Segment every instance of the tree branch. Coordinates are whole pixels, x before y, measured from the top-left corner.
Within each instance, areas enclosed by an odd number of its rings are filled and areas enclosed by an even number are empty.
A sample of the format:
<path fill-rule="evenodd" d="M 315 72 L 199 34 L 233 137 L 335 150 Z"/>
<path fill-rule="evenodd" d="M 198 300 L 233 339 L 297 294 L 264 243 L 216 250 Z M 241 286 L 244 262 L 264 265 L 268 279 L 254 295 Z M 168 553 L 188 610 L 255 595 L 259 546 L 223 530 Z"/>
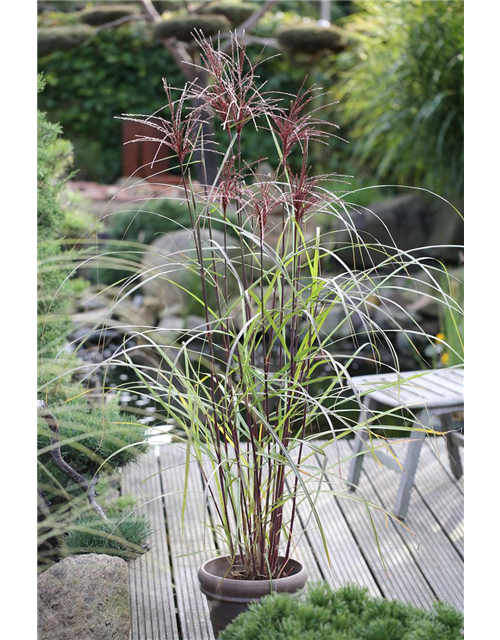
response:
<path fill-rule="evenodd" d="M 56 418 L 49 410 L 46 403 L 39 399 L 37 402 L 38 415 L 46 421 L 52 433 L 51 444 L 53 447 L 51 454 L 54 464 L 66 475 L 83 489 L 87 493 L 87 497 L 93 509 L 101 519 L 107 521 L 107 518 L 102 509 L 97 503 L 95 499 L 95 486 L 98 480 L 98 474 L 94 475 L 90 483 L 63 459 L 60 444 L 60 434 L 58 424 Z"/>
<path fill-rule="evenodd" d="M 141 3 L 147 15 L 146 16 L 149 21 L 157 23 L 161 21 L 161 16 L 153 5 L 152 0 L 141 0 Z"/>
<path fill-rule="evenodd" d="M 193 59 L 183 44 L 174 38 L 169 38 L 167 39 L 162 39 L 161 42 L 168 50 L 174 58 L 182 72 L 188 80 L 193 80 L 196 76 L 196 69 L 189 65 L 193 64 Z M 186 62 L 190 64 L 183 64 Z"/>

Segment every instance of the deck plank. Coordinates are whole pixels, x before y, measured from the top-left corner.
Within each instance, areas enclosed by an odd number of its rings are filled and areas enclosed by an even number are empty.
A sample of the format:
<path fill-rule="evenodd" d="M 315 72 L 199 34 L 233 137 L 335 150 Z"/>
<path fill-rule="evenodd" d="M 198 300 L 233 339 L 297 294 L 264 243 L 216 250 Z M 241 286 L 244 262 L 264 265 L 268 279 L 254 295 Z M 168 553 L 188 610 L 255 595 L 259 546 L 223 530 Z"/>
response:
<path fill-rule="evenodd" d="M 391 519 L 387 521 L 384 513 L 372 507 L 370 511 L 378 537 L 382 557 L 386 565 L 385 571 L 377 546 L 372 526 L 368 517 L 366 505 L 355 498 L 358 496 L 346 490 L 345 484 L 338 473 L 328 475 L 332 488 L 339 492 L 338 503 L 361 549 L 383 595 L 389 599 L 398 599 L 413 603 L 418 606 L 429 608 L 435 600 L 435 596 L 399 533 L 401 525 Z M 365 471 L 361 476 L 359 486 L 365 500 L 379 506 L 382 502 L 374 489 Z M 350 446 L 346 441 L 338 442 L 341 459 L 348 458 L 350 451 Z M 337 453 L 330 447 L 326 447 L 326 454 L 330 464 L 334 464 L 338 461 Z M 342 479 L 347 477 L 348 463 L 341 468 Z M 363 469 L 367 464 L 365 460 Z"/>
<path fill-rule="evenodd" d="M 132 610 L 132 640 L 178 640 L 174 594 L 174 588 L 170 567 L 169 552 L 161 494 L 158 463 L 155 451 L 152 450 L 142 458 L 140 465 L 132 465 L 122 476 L 122 493 L 130 493 L 139 500 L 140 512 L 144 513 L 151 521 L 153 532 L 150 542 L 151 550 L 133 563 L 130 572 L 131 597 L 135 598 L 135 606 Z"/>
<path fill-rule="evenodd" d="M 445 468 L 448 462 L 447 456 L 438 460 L 434 454 L 435 444 L 426 442 L 426 446 L 422 447 L 420 459 L 416 475 L 416 490 L 429 509 L 462 558 L 464 557 L 464 526 L 463 517 L 464 503 L 463 492 L 458 482 L 451 479 Z"/>
<path fill-rule="evenodd" d="M 204 561 L 215 555 L 213 536 L 205 524 L 210 524 L 209 514 L 206 508 L 200 472 L 196 460 L 190 464 L 188 481 L 189 483 L 183 527 L 182 518 L 183 495 L 185 474 L 185 451 L 181 446 L 169 445 L 160 452 L 161 473 L 166 514 L 180 623 L 183 639 L 214 640 L 205 596 L 200 592 L 197 574 L 198 568 Z"/>
<path fill-rule="evenodd" d="M 418 491 L 412 491 L 407 520 L 408 525 L 415 535 L 411 535 L 403 526 L 395 526 L 396 531 L 401 540 L 406 546 L 414 561 L 437 598 L 453 605 L 458 609 L 463 609 L 463 562 L 457 550 Z M 380 467 L 371 456 L 367 455 L 363 465 L 363 470 L 380 502 L 388 511 L 392 511 L 395 503 L 399 478 L 389 469 Z M 400 459 L 404 459 L 404 455 L 406 444 L 399 444 L 392 447 Z M 435 482 L 440 476 L 440 468 L 435 464 L 430 473 Z M 417 468 L 416 486 L 418 486 L 419 472 Z"/>
<path fill-rule="evenodd" d="M 298 510 L 300 521 L 299 526 L 307 531 L 307 539 L 319 564 L 324 577 L 332 586 L 337 587 L 353 582 L 368 588 L 372 595 L 380 596 L 381 592 L 365 559 L 345 519 L 334 494 L 329 489 L 325 479 L 321 483 L 319 478 L 308 477 L 306 485 L 315 504 L 322 526 L 331 561 L 330 565 L 326 555 L 322 536 L 308 500 L 303 498 L 299 503 Z M 312 454 L 309 460 L 305 459 L 304 466 L 305 471 L 312 474 L 319 468 L 315 455 L 310 448 L 306 447 L 304 451 L 305 456 Z"/>

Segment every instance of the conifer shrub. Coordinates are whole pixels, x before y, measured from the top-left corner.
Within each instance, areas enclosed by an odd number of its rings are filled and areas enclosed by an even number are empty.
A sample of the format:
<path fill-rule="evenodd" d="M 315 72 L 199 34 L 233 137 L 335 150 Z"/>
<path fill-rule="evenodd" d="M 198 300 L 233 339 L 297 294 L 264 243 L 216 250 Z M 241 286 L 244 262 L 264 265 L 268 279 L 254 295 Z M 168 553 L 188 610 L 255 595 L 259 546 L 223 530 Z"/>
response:
<path fill-rule="evenodd" d="M 440 602 L 436 603 L 432 611 L 424 611 L 406 603 L 371 597 L 366 590 L 353 585 L 349 585 L 334 591 L 325 582 L 309 588 L 304 601 L 285 594 L 273 594 L 252 605 L 221 633 L 220 640 L 327 640 L 405 640 L 458 640 L 463 638 L 463 616 L 450 606 Z"/>
<path fill-rule="evenodd" d="M 86 517 L 78 518 L 72 526 L 71 530 L 63 535 L 65 551 L 74 554 L 95 553 L 96 548 L 108 555 L 117 555 L 127 560 L 131 560 L 142 554 L 146 549 L 148 540 L 151 534 L 151 523 L 146 517 L 142 516 L 127 515 L 110 518 L 107 522 L 93 517 Z"/>
<path fill-rule="evenodd" d="M 225 16 L 231 23 L 233 27 L 241 25 L 244 22 L 258 9 L 258 6 L 249 2 L 218 2 L 210 4 L 206 7 L 200 10 L 200 13 L 207 14 L 216 14 Z"/>
<path fill-rule="evenodd" d="M 90 40 L 95 31 L 89 25 L 61 25 L 63 26 L 44 27 L 38 28 L 38 56 L 45 56 L 53 53 L 56 51 L 68 51 L 74 49 Z"/>
<path fill-rule="evenodd" d="M 175 38 L 186 43 L 193 39 L 192 33 L 197 30 L 203 33 L 206 37 L 215 35 L 220 32 L 227 32 L 231 27 L 231 23 L 224 15 L 201 15 L 193 14 L 183 17 L 169 18 L 162 21 L 154 26 L 154 32 L 156 37 L 160 39 Z"/>
<path fill-rule="evenodd" d="M 84 10 L 80 15 L 81 22 L 93 26 L 98 26 L 129 16 L 139 14 L 139 7 L 131 3 L 127 4 L 119 5 L 99 5 Z"/>
<path fill-rule="evenodd" d="M 38 192 L 37 214 L 38 248 L 38 396 L 46 405 L 57 421 L 57 433 L 52 429 L 44 416 L 40 416 L 38 423 L 38 466 L 37 477 L 39 501 L 39 562 L 44 567 L 59 559 L 64 535 L 72 530 L 72 522 L 81 515 L 91 511 L 86 490 L 63 471 L 53 458 L 53 452 L 59 447 L 63 460 L 89 485 L 104 476 L 136 460 L 148 448 L 144 438 L 147 427 L 120 413 L 117 398 L 99 407 L 92 407 L 86 399 L 87 387 L 73 374 L 82 366 L 75 353 L 69 353 L 66 348 L 67 337 L 72 328 L 70 313 L 72 300 L 88 283 L 82 279 L 69 277 L 78 261 L 78 253 L 74 250 L 64 250 L 66 242 L 71 247 L 73 243 L 67 237 L 67 212 L 63 206 L 64 183 L 72 162 L 72 148 L 70 143 L 61 138 L 61 126 L 48 121 L 44 113 L 38 112 L 37 180 Z M 124 536 L 144 538 L 144 525 L 131 520 L 126 528 L 119 530 Z M 87 546 L 97 553 L 106 553 L 106 547 L 101 546 L 102 538 L 89 537 Z M 78 215 L 71 211 L 71 232 L 78 231 Z M 38 83 L 39 92 L 43 89 L 44 81 L 39 76 Z M 127 546 L 129 539 L 123 537 L 122 544 Z M 76 545 L 69 545 L 70 552 L 74 552 Z M 58 447 L 53 442 L 57 435 Z M 132 535 L 135 526 L 138 532 Z"/>
<path fill-rule="evenodd" d="M 277 33 L 278 42 L 289 52 L 296 53 L 315 54 L 327 50 L 334 52 L 338 52 L 343 51 L 347 44 L 346 38 L 341 30 L 333 26 L 327 27 L 323 27 L 315 25 L 309 25 L 284 28 Z"/>

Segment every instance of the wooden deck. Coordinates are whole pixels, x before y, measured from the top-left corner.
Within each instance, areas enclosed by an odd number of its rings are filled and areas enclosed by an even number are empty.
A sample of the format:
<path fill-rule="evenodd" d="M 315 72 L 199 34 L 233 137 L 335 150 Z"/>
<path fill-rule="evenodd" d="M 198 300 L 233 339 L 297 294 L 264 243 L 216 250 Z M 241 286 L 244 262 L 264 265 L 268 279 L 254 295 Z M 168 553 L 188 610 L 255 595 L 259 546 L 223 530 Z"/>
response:
<path fill-rule="evenodd" d="M 304 534 L 299 536 L 308 521 L 307 507 L 299 508 L 300 522 L 296 522 L 295 533 L 300 539 L 294 555 L 306 564 L 310 581 L 323 579 L 335 586 L 350 582 L 366 586 L 372 594 L 407 601 L 428 609 L 437 598 L 463 610 L 463 480 L 457 481 L 450 474 L 444 439 L 427 438 L 421 456 L 408 515 L 408 525 L 412 532 L 374 512 L 386 570 L 382 566 L 364 504 L 323 492 L 318 504 L 333 562 L 333 570 L 328 566 L 318 531 L 310 521 Z M 217 553 L 211 531 L 203 525 L 211 517 L 204 504 L 202 477 L 197 465 L 189 465 L 191 494 L 186 510 L 184 531 L 181 524 L 181 511 L 184 476 L 184 453 L 177 445 L 160 445 L 144 457 L 140 465 L 125 470 L 122 479 L 122 492 L 135 495 L 153 524 L 152 550 L 131 565 L 130 584 L 132 616 L 132 640 L 206 640 L 213 639 L 206 602 L 198 588 L 197 569 L 201 562 Z M 392 470 L 381 468 L 367 455 L 359 485 L 367 499 L 390 509 L 394 504 L 399 478 Z M 327 447 L 327 455 L 333 464 L 339 455 L 335 447 Z M 341 442 L 340 457 L 348 455 L 349 443 Z M 330 478 L 331 489 L 338 489 L 338 480 Z M 397 445 L 394 450 L 401 455 L 406 445 Z M 347 474 L 347 467 L 341 471 L 344 478 Z"/>

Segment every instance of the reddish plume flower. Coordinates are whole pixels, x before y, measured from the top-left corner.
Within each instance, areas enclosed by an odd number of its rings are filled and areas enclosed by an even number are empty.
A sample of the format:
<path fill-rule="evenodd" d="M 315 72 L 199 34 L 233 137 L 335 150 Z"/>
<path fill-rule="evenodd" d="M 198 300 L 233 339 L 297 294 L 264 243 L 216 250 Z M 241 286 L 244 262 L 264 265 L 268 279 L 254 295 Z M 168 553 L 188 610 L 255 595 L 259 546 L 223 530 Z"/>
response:
<path fill-rule="evenodd" d="M 259 226 L 261 243 L 263 242 L 264 234 L 270 214 L 279 206 L 284 204 L 286 200 L 285 196 L 278 188 L 275 182 L 270 179 L 266 180 L 265 179 L 255 183 L 251 196 L 251 214 L 257 218 Z"/>
<path fill-rule="evenodd" d="M 169 86 L 165 79 L 163 79 L 164 90 L 167 97 L 167 108 L 169 112 L 169 119 L 158 115 L 160 110 L 151 115 L 133 114 L 122 114 L 121 119 L 145 124 L 156 130 L 159 134 L 149 136 L 139 135 L 129 143 L 148 141 L 158 142 L 158 149 L 152 162 L 154 163 L 162 146 L 166 147 L 174 153 L 182 164 L 188 155 L 194 151 L 196 146 L 196 141 L 199 136 L 199 129 L 203 122 L 200 116 L 200 109 L 194 109 L 186 110 L 186 102 L 190 99 L 192 90 L 191 83 L 186 84 L 182 90 Z M 172 90 L 181 91 L 178 100 L 174 100 Z"/>
<path fill-rule="evenodd" d="M 283 161 L 285 164 L 294 144 L 298 143 L 307 145 L 311 141 L 320 142 L 326 145 L 326 139 L 330 137 L 339 137 L 324 129 L 328 126 L 338 128 L 336 124 L 317 118 L 314 114 L 327 106 L 331 106 L 334 102 L 324 105 L 306 113 L 302 112 L 314 99 L 326 94 L 317 94 L 320 88 L 313 86 L 303 91 L 305 79 L 298 93 L 291 99 L 289 108 L 276 108 L 269 114 L 276 128 L 276 132 L 282 144 Z"/>
<path fill-rule="evenodd" d="M 201 64 L 198 68 L 208 75 L 209 81 L 208 86 L 204 87 L 193 85 L 193 97 L 203 103 L 209 112 L 221 119 L 223 129 L 234 127 L 239 135 L 245 124 L 270 111 L 276 100 L 271 99 L 261 90 L 265 84 L 257 85 L 256 69 L 265 60 L 259 60 L 254 64 L 246 53 L 246 44 L 238 40 L 235 35 L 231 33 L 231 51 L 230 56 L 221 49 L 220 38 L 215 49 L 211 39 L 207 39 L 198 34 L 196 39 L 201 51 Z"/>
<path fill-rule="evenodd" d="M 299 224 L 307 212 L 314 207 L 318 208 L 327 203 L 336 199 L 333 195 L 323 192 L 318 192 L 317 187 L 320 182 L 334 180 L 343 177 L 349 177 L 333 173 L 310 176 L 310 169 L 307 165 L 307 148 L 304 153 L 303 162 L 299 173 L 290 173 L 289 177 L 290 185 L 290 191 L 287 195 L 287 199 L 290 203 L 296 220 Z"/>
<path fill-rule="evenodd" d="M 215 198 L 220 201 L 223 210 L 225 213 L 231 200 L 241 201 L 242 183 L 243 179 L 241 175 L 235 168 L 236 162 L 236 158 L 234 155 L 228 158 L 222 167 L 220 179 L 216 189 L 216 193 Z"/>

